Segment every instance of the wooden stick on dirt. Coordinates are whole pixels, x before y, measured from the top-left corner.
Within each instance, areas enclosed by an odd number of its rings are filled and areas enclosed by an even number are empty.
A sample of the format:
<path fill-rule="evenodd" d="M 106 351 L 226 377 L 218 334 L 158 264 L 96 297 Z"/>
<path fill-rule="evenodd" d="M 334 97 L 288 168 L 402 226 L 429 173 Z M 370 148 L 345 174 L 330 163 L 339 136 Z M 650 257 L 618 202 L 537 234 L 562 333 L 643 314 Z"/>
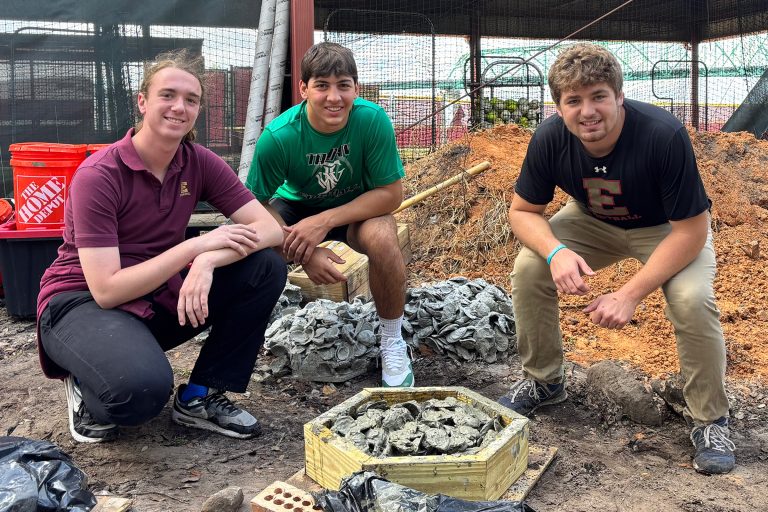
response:
<path fill-rule="evenodd" d="M 480 173 L 490 168 L 491 164 L 487 161 L 484 161 L 436 185 L 405 200 L 401 204 L 393 213 L 397 213 L 417 203 L 447 187 L 452 185 L 460 181 L 465 177 L 470 177 Z"/>

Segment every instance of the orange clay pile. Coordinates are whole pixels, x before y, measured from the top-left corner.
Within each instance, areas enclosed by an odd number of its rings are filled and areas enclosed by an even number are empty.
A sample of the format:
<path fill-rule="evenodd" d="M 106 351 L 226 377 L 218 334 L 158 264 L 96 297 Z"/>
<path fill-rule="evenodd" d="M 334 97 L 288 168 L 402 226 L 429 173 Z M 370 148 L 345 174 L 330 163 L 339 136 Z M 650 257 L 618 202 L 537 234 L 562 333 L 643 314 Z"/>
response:
<path fill-rule="evenodd" d="M 509 290 L 509 275 L 519 244 L 508 229 L 506 213 L 531 133 L 514 125 L 503 125 L 486 131 L 471 134 L 408 166 L 406 182 L 407 197 L 428 188 L 483 160 L 491 161 L 492 168 L 479 176 L 445 190 L 398 214 L 398 221 L 409 223 L 414 259 L 409 268 L 411 286 L 456 275 L 482 277 Z M 768 382 L 768 268 L 768 240 L 765 227 L 768 222 L 768 144 L 747 133 L 690 133 L 705 186 L 712 201 L 713 226 L 718 263 L 718 275 L 715 286 L 727 347 L 729 377 L 746 382 Z M 561 296 L 561 322 L 568 359 L 585 366 L 604 359 L 626 360 L 652 377 L 661 377 L 679 371 L 672 328 L 664 315 L 664 297 L 657 291 L 642 301 L 631 324 L 618 331 L 599 328 L 591 324 L 581 310 L 598 294 L 615 290 L 637 271 L 639 263 L 629 260 L 604 269 L 588 280 L 593 294 L 583 297 Z M 565 202 L 566 196 L 559 191 L 546 213 L 551 216 Z"/>

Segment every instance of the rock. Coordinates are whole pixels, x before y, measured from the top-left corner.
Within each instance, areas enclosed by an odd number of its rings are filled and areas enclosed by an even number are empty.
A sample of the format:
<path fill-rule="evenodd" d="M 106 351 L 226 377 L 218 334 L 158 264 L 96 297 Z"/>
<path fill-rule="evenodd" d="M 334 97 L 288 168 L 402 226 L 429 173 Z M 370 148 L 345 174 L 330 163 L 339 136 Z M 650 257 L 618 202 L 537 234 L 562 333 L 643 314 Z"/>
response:
<path fill-rule="evenodd" d="M 605 421 L 612 423 L 626 417 L 641 424 L 657 426 L 662 425 L 668 414 L 668 410 L 663 400 L 658 397 L 637 378 L 628 372 L 617 363 L 613 361 L 603 361 L 590 367 L 587 372 L 587 403 L 599 409 Z"/>
<path fill-rule="evenodd" d="M 232 486 L 224 489 L 209 497 L 203 504 L 200 512 L 236 512 L 240 507 L 244 498 L 241 488 Z"/>
<path fill-rule="evenodd" d="M 760 248 L 759 241 L 753 240 L 748 243 L 742 244 L 742 249 L 747 256 L 752 259 L 759 259 L 760 255 Z"/>
<path fill-rule="evenodd" d="M 683 388 L 685 383 L 683 378 L 679 373 L 667 379 L 663 380 L 659 379 L 652 379 L 651 384 L 653 389 L 667 404 L 677 415 L 682 415 L 686 406 L 686 402 L 683 393 Z"/>
<path fill-rule="evenodd" d="M 737 452 L 737 456 L 746 459 L 759 456 L 761 454 L 763 446 L 759 437 L 735 428 L 730 428 L 730 437 L 736 446 Z"/>

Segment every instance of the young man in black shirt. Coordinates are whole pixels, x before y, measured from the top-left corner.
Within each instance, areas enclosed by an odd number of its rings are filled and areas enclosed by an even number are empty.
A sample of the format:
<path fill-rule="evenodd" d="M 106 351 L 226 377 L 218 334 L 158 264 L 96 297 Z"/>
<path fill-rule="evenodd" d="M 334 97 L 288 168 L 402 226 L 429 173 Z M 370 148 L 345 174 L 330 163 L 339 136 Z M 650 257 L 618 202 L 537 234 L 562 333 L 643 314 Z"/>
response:
<path fill-rule="evenodd" d="M 561 53 L 551 68 L 548 79 L 558 113 L 541 124 L 530 143 L 508 215 L 512 229 L 524 246 L 514 264 L 512 293 L 524 379 L 514 384 L 500 402 L 527 416 L 540 406 L 559 403 L 566 399 L 561 332 L 559 325 L 558 293 L 584 295 L 591 291 L 583 276 L 621 260 L 634 257 L 644 265 L 624 286 L 599 296 L 583 310 L 596 325 L 619 330 L 630 321 L 640 301 L 660 286 L 667 301 L 666 315 L 674 325 L 681 370 L 685 378 L 686 417 L 694 424 L 690 437 L 695 447 L 694 468 L 702 473 L 726 473 L 734 467 L 734 446 L 728 436 L 728 404 L 724 384 L 726 362 L 724 341 L 712 285 L 717 270 L 710 226 L 709 202 L 700 177 L 688 134 L 680 122 L 664 109 L 623 98 L 621 65 L 609 51 L 592 44 L 575 44 Z M 561 187 L 572 199 L 547 222 L 542 213 L 553 198 L 555 187 Z"/>

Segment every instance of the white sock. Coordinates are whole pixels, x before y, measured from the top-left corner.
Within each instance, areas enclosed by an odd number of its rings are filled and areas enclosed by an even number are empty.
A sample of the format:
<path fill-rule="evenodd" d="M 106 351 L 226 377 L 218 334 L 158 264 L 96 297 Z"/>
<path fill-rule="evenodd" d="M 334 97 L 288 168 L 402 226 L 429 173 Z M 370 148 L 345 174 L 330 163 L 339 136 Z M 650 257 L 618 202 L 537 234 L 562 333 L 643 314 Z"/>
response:
<path fill-rule="evenodd" d="M 395 319 L 385 319 L 380 317 L 381 327 L 381 333 L 382 339 L 391 338 L 399 339 L 402 338 L 402 334 L 401 329 L 402 329 L 403 315 Z"/>

